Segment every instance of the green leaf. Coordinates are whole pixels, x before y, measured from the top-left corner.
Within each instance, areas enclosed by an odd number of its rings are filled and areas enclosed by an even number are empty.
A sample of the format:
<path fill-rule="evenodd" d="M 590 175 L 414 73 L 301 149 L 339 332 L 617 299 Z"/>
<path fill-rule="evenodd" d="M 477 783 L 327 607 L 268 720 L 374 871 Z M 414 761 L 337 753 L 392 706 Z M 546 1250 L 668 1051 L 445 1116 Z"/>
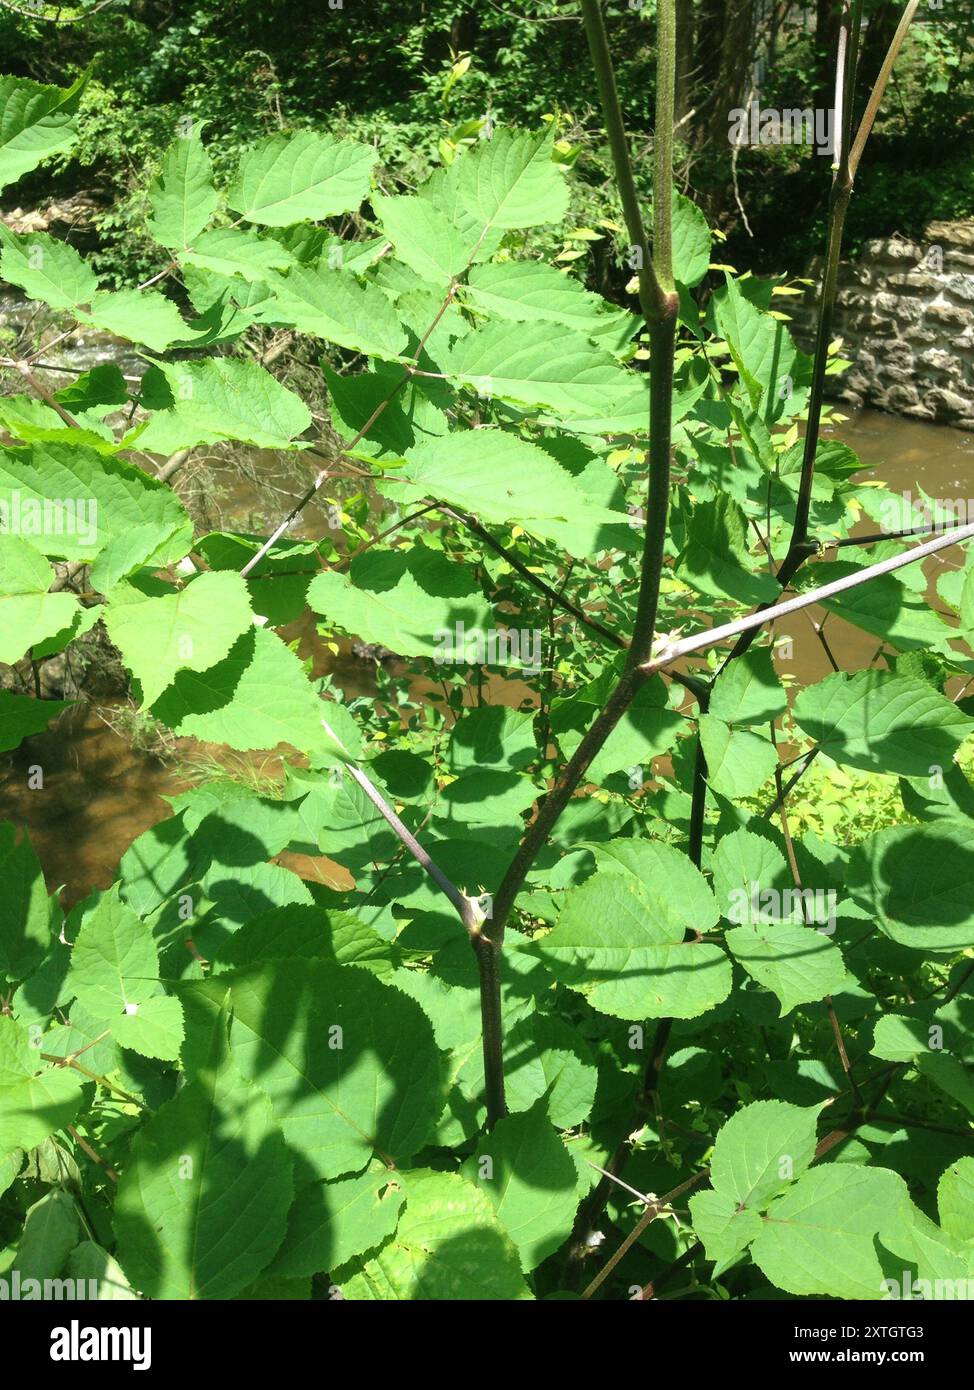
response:
<path fill-rule="evenodd" d="M 105 615 L 106 629 L 135 677 L 141 682 L 144 706 L 151 706 L 180 669 L 203 671 L 227 657 L 236 639 L 252 625 L 253 616 L 246 584 L 239 575 L 226 571 L 200 574 L 182 589 L 153 597 L 129 584 L 113 590 Z"/>
<path fill-rule="evenodd" d="M 717 1278 L 754 1239 L 761 1229 L 761 1216 L 755 1209 L 740 1209 L 733 1198 L 725 1193 L 709 1190 L 693 1195 L 688 1202 L 694 1231 L 703 1244 L 706 1257 L 715 1263 L 714 1277 Z"/>
<path fill-rule="evenodd" d="M 840 951 L 814 925 L 794 926 L 780 921 L 758 925 L 743 925 L 727 931 L 725 939 L 728 947 L 750 976 L 775 994 L 780 1001 L 782 1018 L 798 1004 L 816 1002 L 851 985 Z"/>
<path fill-rule="evenodd" d="M 163 247 L 176 250 L 188 247 L 208 223 L 218 204 L 218 197 L 212 182 L 212 167 L 208 154 L 196 134 L 175 140 L 168 149 L 158 174 L 149 189 L 149 200 L 153 211 L 146 224 L 149 232 Z"/>
<path fill-rule="evenodd" d="M 445 286 L 462 272 L 470 259 L 475 243 L 426 198 L 415 196 L 387 196 L 372 194 L 371 201 L 385 235 L 392 244 L 397 258 L 417 273 L 424 281 L 436 286 Z"/>
<path fill-rule="evenodd" d="M 453 726 L 446 758 L 449 771 L 456 776 L 472 770 L 497 767 L 522 770 L 531 764 L 537 754 L 533 730 L 534 711 L 518 711 L 499 705 L 485 705 L 465 711 Z"/>
<path fill-rule="evenodd" d="M 763 1229 L 759 1213 L 810 1166 L 816 1146 L 816 1122 L 822 1106 L 804 1108 L 777 1101 L 759 1101 L 743 1107 L 724 1124 L 716 1138 L 710 1172 L 713 1190 L 695 1195 L 689 1201 L 694 1228 L 703 1242 L 708 1259 L 716 1262 L 718 1275 Z"/>
<path fill-rule="evenodd" d="M 606 433 L 625 430 L 632 420 L 644 432 L 648 421 L 648 382 L 620 365 L 609 353 L 594 345 L 584 335 L 566 327 L 554 335 L 548 323 L 490 323 L 457 340 L 448 354 L 441 355 L 441 370 L 486 398 L 499 398 L 525 407 L 546 408 L 571 421 L 574 416 L 600 415 Z"/>
<path fill-rule="evenodd" d="M 154 352 L 164 351 L 173 344 L 191 337 L 192 331 L 183 319 L 175 304 L 157 290 L 139 291 L 135 289 L 125 289 L 115 292 L 100 291 L 92 296 L 89 310 L 77 310 L 77 316 L 81 322 L 90 323 L 118 337 L 144 345 Z"/>
<path fill-rule="evenodd" d="M 133 1139 L 130 1158 L 118 1187 L 114 1219 L 119 1259 L 131 1283 L 148 1297 L 158 1299 L 228 1299 L 247 1286 L 269 1263 L 283 1239 L 292 1192 L 292 1162 L 266 1096 L 226 1063 L 216 1073 L 208 1072 L 189 1082 L 149 1120 Z"/>
<path fill-rule="evenodd" d="M 112 452 L 113 442 L 110 430 L 98 421 L 89 421 L 89 428 L 74 429 L 66 424 L 53 408 L 41 401 L 21 393 L 0 398 L 0 424 L 15 441 L 30 442 L 41 440 L 69 440 L 73 443 L 81 443 L 105 453 Z"/>
<path fill-rule="evenodd" d="M 202 672 L 181 671 L 154 704 L 153 715 L 179 735 L 228 745 L 242 751 L 274 747 L 285 742 L 304 752 L 322 752 L 333 748 L 320 723 L 327 710 L 315 693 L 298 658 L 275 633 L 253 627 L 237 639 L 226 658 Z"/>
<path fill-rule="evenodd" d="M 719 330 L 725 338 L 746 390 L 752 409 L 760 409 L 766 424 L 784 415 L 797 413 L 804 401 L 804 387 L 809 379 L 809 359 L 797 350 L 784 324 L 758 308 L 745 297 L 737 280 L 725 273 L 725 287 L 715 297 L 716 316 Z"/>
<path fill-rule="evenodd" d="M 407 466 L 398 475 L 416 485 L 415 498 L 430 496 L 470 511 L 484 524 L 515 522 L 529 532 L 542 538 L 561 539 L 562 528 L 548 522 L 565 522 L 578 527 L 605 524 L 629 528 L 629 516 L 593 504 L 579 488 L 571 474 L 542 449 L 503 430 L 455 431 L 419 445 L 407 453 Z"/>
<path fill-rule="evenodd" d="M 51 945 L 52 935 L 52 906 L 48 898 L 41 866 L 25 831 L 18 844 L 16 828 L 11 824 L 0 822 L 0 900 L 3 904 L 3 911 L 0 915 L 0 974 L 12 981 L 22 981 L 35 970 Z"/>
<path fill-rule="evenodd" d="M 958 1038 L 956 1027 L 952 1026 L 950 1019 L 937 1017 L 935 1005 L 911 1006 L 910 1013 L 883 1014 L 875 1023 L 872 1055 L 891 1061 L 911 1063 L 941 1046 L 959 1054 L 962 1060 L 972 1060 L 971 1048 L 972 1040 L 965 1029 Z"/>
<path fill-rule="evenodd" d="M 180 262 L 226 277 L 238 276 L 248 281 L 263 282 L 276 271 L 283 270 L 293 265 L 292 255 L 275 239 L 259 237 L 251 231 L 234 228 L 221 228 L 202 233 L 194 238 L 192 249 L 180 253 Z"/>
<path fill-rule="evenodd" d="M 133 1301 L 137 1298 L 116 1259 L 93 1241 L 87 1240 L 79 1243 L 69 1255 L 67 1265 L 67 1276 L 77 1281 L 84 1281 L 91 1290 L 93 1284 L 97 1292 L 96 1296 L 99 1301 Z"/>
<path fill-rule="evenodd" d="M 668 935 L 677 940 L 686 932 L 707 933 L 718 923 L 719 913 L 714 897 L 703 875 L 684 854 L 672 846 L 657 840 L 643 839 L 617 839 L 591 846 L 599 874 L 603 877 L 608 873 L 627 875 L 634 883 L 666 885 L 666 892 L 654 892 L 652 896 L 652 917 Z"/>
<path fill-rule="evenodd" d="M 849 864 L 847 881 L 850 894 L 874 915 L 881 930 L 899 944 L 928 952 L 955 952 L 974 945 L 974 857 L 970 845 L 970 820 L 942 820 L 923 826 L 900 826 L 881 831 L 856 846 Z"/>
<path fill-rule="evenodd" d="M 358 352 L 384 359 L 398 359 L 407 347 L 407 336 L 386 296 L 372 283 L 361 283 L 345 271 L 297 266 L 284 276 L 272 273 L 264 277 L 273 297 L 258 307 L 257 315 L 262 321 L 287 326 Z"/>
<path fill-rule="evenodd" d="M 412 446 L 430 437 L 444 434 L 448 428 L 446 416 L 423 391 L 420 378 L 400 388 L 402 369 L 391 364 L 379 364 L 375 370 L 355 376 L 337 375 L 323 363 L 323 371 L 328 387 L 332 417 L 336 431 L 349 442 L 365 429 L 365 433 L 351 449 L 353 456 L 369 459 L 401 461 Z M 369 424 L 378 406 L 388 398 L 389 403 L 373 422 Z"/>
<path fill-rule="evenodd" d="M 434 1043 L 431 1025 L 417 1004 L 368 970 L 315 959 L 266 962 L 189 988 L 218 1005 L 225 999 L 230 1019 L 230 1047 L 239 1069 L 267 1093 L 290 1148 L 321 1178 L 336 1177 L 359 1170 L 375 1153 L 401 1166 L 426 1144 L 445 1100 L 441 1057 Z"/>
<path fill-rule="evenodd" d="M 935 1281 L 948 1281 L 947 1288 L 955 1291 L 952 1296 L 970 1301 L 971 1251 L 944 1232 L 924 1213 L 907 1199 L 891 1214 L 879 1232 L 879 1239 L 883 1247 L 908 1266 L 915 1266 L 919 1278 L 911 1280 L 911 1272 L 904 1272 L 900 1279 L 886 1280 L 885 1296 L 890 1296 L 891 1286 L 906 1297 L 905 1283 L 910 1283 L 913 1296 L 923 1298 L 944 1296 Z"/>
<path fill-rule="evenodd" d="M 711 236 L 705 215 L 697 205 L 674 189 L 672 199 L 672 253 L 674 278 L 691 289 L 701 281 L 709 268 L 711 248 Z"/>
<path fill-rule="evenodd" d="M 495 631 L 494 618 L 469 568 L 455 563 L 418 541 L 408 550 L 370 550 L 353 559 L 346 575 L 333 570 L 318 575 L 310 584 L 307 603 L 331 625 L 335 625 L 405 656 L 422 656 L 464 664 L 466 650 L 465 639 Z M 456 640 L 458 623 L 465 641 Z"/>
<path fill-rule="evenodd" d="M 832 1298 L 878 1300 L 884 1296 L 884 1271 L 875 1247 L 875 1239 L 891 1212 L 895 1213 L 906 1200 L 906 1188 L 901 1176 L 887 1170 L 842 1163 L 811 1169 L 770 1207 L 750 1251 L 755 1262 L 775 1286 L 798 1296 L 823 1295 Z"/>
<path fill-rule="evenodd" d="M 934 765 L 943 768 L 951 763 L 961 741 L 974 730 L 974 722 L 949 700 L 921 680 L 868 669 L 852 675 L 838 672 L 801 691 L 795 701 L 794 718 L 800 728 L 820 745 L 822 751 L 838 763 L 871 771 L 925 777 Z"/>
<path fill-rule="evenodd" d="M 347 778 L 335 779 L 331 774 L 303 774 L 299 771 L 291 774 L 290 781 L 298 792 L 307 792 L 299 811 L 302 824 L 307 827 L 307 838 L 322 852 L 354 871 L 362 869 L 368 862 L 380 862 L 392 857 L 399 843 L 385 819 L 357 783 Z"/>
<path fill-rule="evenodd" d="M 305 129 L 293 135 L 278 134 L 267 138 L 243 154 L 236 176 L 227 194 L 228 205 L 246 220 L 277 228 L 305 219 L 316 221 L 356 209 L 367 193 L 378 154 L 372 147 Z"/>
<path fill-rule="evenodd" d="M 773 654 L 771 648 L 754 646 L 731 662 L 727 663 L 717 676 L 712 688 L 709 706 L 710 714 L 730 725 L 747 725 L 768 723 L 782 715 L 787 707 L 787 697 L 773 666 Z"/>
<path fill-rule="evenodd" d="M 933 648 L 950 653 L 949 639 L 956 634 L 956 629 L 948 626 L 930 606 L 924 595 L 912 593 L 894 573 L 878 576 L 849 591 L 824 600 L 821 606 L 863 630 L 881 638 L 899 651 Z M 809 589 L 858 573 L 866 566 L 833 560 L 826 565 L 811 566 L 805 572 Z"/>
<path fill-rule="evenodd" d="M 718 1134 L 711 1162 L 711 1181 L 714 1189 L 726 1193 L 741 1205 L 761 1210 L 805 1171 L 813 1160 L 816 1144 L 816 1124 L 823 1105 L 806 1108 L 775 1101 L 758 1101 L 744 1107 L 729 1119 Z"/>
<path fill-rule="evenodd" d="M 598 1073 L 590 1052 L 573 1027 L 554 1017 L 534 1012 L 510 1025 L 505 1042 L 505 1079 L 508 1109 L 513 1113 L 528 1110 L 540 1097 L 544 1099 L 550 1121 L 559 1128 L 570 1128 L 587 1120 L 595 1100 Z M 482 1045 L 478 1042 L 459 1079 L 459 1085 L 467 1096 L 480 1102 L 484 1092 Z"/>
<path fill-rule="evenodd" d="M 568 894 L 556 927 L 533 942 L 529 953 L 537 955 L 561 982 L 585 995 L 596 1010 L 621 1018 L 696 1017 L 726 998 L 731 986 L 731 965 L 719 946 L 683 940 L 683 931 L 674 923 L 664 884 L 642 884 L 633 876 L 601 871 Z"/>
<path fill-rule="evenodd" d="M 182 1012 L 179 1001 L 160 993 L 158 954 L 151 930 L 121 899 L 116 884 L 85 918 L 73 948 L 67 986 L 86 1011 L 109 1028 L 118 1044 L 146 1056 L 175 1061 L 178 1057 L 183 1034 Z"/>
<path fill-rule="evenodd" d="M 27 1210 L 16 1256 L 16 1267 L 22 1280 L 54 1280 L 60 1275 L 71 1249 L 77 1244 L 79 1232 L 79 1219 L 74 1199 L 66 1190 L 52 1189 L 47 1192 Z"/>
<path fill-rule="evenodd" d="M 74 247 L 47 234 L 39 232 L 5 238 L 0 263 L 0 278 L 23 289 L 29 298 L 42 300 L 53 308 L 73 310 L 76 306 L 89 303 L 99 285 L 95 273 Z"/>
<path fill-rule="evenodd" d="M 579 1198 L 576 1167 L 564 1143 L 548 1117 L 546 1103 L 543 1097 L 528 1110 L 502 1118 L 479 1142 L 476 1149 L 463 1165 L 462 1174 L 486 1195 L 503 1226 L 519 1250 L 522 1268 L 528 1273 L 562 1245 L 570 1233 Z"/>
<path fill-rule="evenodd" d="M 81 1088 L 84 1078 L 74 1069 L 44 1064 L 24 1028 L 10 1016 L 0 1015 L 0 1155 L 5 1155 L 16 1149 L 30 1150 L 40 1144 L 51 1134 L 67 1125 L 75 1118 L 81 1103 Z"/>
<path fill-rule="evenodd" d="M 52 720 L 56 719 L 65 709 L 71 706 L 72 701 L 49 700 L 39 701 L 32 697 L 18 695 L 5 690 L 0 692 L 0 751 L 5 751 L 18 747 L 24 739 L 44 731 Z"/>
<path fill-rule="evenodd" d="M 435 1300 L 439 1301 L 531 1299 L 531 1294 L 522 1276 L 517 1250 L 503 1227 L 486 1195 L 457 1173 L 416 1170 L 398 1175 L 406 1187 L 406 1205 L 394 1236 L 371 1258 L 351 1262 L 341 1276 L 342 1293 L 347 1300 Z"/>
<path fill-rule="evenodd" d="M 707 764 L 707 778 L 709 786 L 718 793 L 733 799 L 749 796 L 757 792 L 772 775 L 779 762 L 777 749 L 767 736 L 748 730 L 734 730 L 713 714 L 704 713 L 699 716 L 698 725 L 701 744 Z"/>
<path fill-rule="evenodd" d="M 665 684 L 655 676 L 639 688 L 628 709 L 594 759 L 586 774 L 588 780 L 599 784 L 615 773 L 624 771 L 637 775 L 642 782 L 648 776 L 650 760 L 667 752 L 676 742 L 679 731 L 687 724 L 684 717 L 668 706 Z M 552 701 L 551 728 L 564 755 L 570 758 L 581 742 L 585 732 L 603 706 L 609 688 L 604 676 L 567 698 L 557 697 Z"/>
<path fill-rule="evenodd" d="M 491 824 L 498 826 L 512 821 L 536 799 L 542 789 L 520 774 L 536 757 L 532 714 L 494 706 L 484 706 L 465 713 L 454 725 L 447 754 L 447 768 L 454 779 L 441 789 L 435 809 L 436 818 L 457 821 L 463 824 Z"/>
<path fill-rule="evenodd" d="M 44 443 L 16 449 L 0 449 L 0 505 L 17 524 L 10 527 L 29 539 L 45 554 L 67 559 L 91 561 L 113 540 L 147 526 L 155 533 L 141 548 L 141 563 L 158 567 L 183 558 L 192 545 L 193 529 L 187 513 L 173 491 L 138 468 L 119 459 L 105 458 L 88 448 L 61 443 Z"/>
<path fill-rule="evenodd" d="M 627 311 L 616 309 L 601 297 L 586 290 L 580 282 L 543 261 L 508 261 L 476 266 L 470 272 L 467 282 L 467 297 L 472 306 L 489 315 L 516 322 L 542 321 L 556 323 L 579 332 L 610 350 L 622 350 L 632 337 L 639 321 Z"/>
<path fill-rule="evenodd" d="M 396 1174 L 388 1172 L 382 1164 L 375 1162 L 359 1175 L 326 1183 L 315 1183 L 304 1186 L 298 1193 L 289 1215 L 287 1234 L 268 1272 L 276 1276 L 299 1277 L 337 1269 L 357 1257 L 370 1254 L 394 1234 L 405 1202 L 405 1194 Z"/>
<path fill-rule="evenodd" d="M 47 593 L 54 578 L 52 567 L 40 552 L 21 537 L 0 532 L 0 662 L 10 664 L 17 662 L 31 646 L 41 643 L 70 625 L 77 610 L 77 599 L 69 593 Z"/>
<path fill-rule="evenodd" d="M 938 1208 L 942 1227 L 945 1233 L 965 1242 L 974 1241 L 974 1158 L 967 1156 L 958 1159 L 943 1173 L 938 1186 Z"/>
<path fill-rule="evenodd" d="M 304 402 L 257 363 L 222 357 L 154 364 L 151 382 L 143 378 L 143 397 L 151 390 L 151 398 L 142 402 L 154 411 L 146 425 L 137 427 L 123 442 L 127 448 L 137 443 L 140 449 L 166 454 L 194 445 L 236 439 L 260 448 L 289 449 L 311 423 L 311 414 Z"/>
<path fill-rule="evenodd" d="M 51 155 L 68 150 L 76 139 L 76 116 L 81 94 L 87 82 L 86 73 L 67 89 L 39 83 L 20 77 L 5 76 L 0 79 L 0 189 L 17 180 Z"/>
<path fill-rule="evenodd" d="M 781 591 L 774 578 L 768 571 L 755 572 L 758 563 L 749 556 L 747 522 L 742 510 L 728 493 L 720 493 L 714 500 L 695 504 L 687 523 L 685 543 L 675 562 L 676 573 L 700 592 L 717 598 L 732 599 L 749 607 L 773 600 Z"/>
<path fill-rule="evenodd" d="M 456 186 L 457 199 L 480 228 L 516 229 L 561 221 L 568 207 L 569 195 L 563 167 L 552 160 L 553 142 L 548 131 L 539 136 L 500 130 L 460 160 Z"/>
<path fill-rule="evenodd" d="M 742 829 L 721 836 L 713 856 L 713 882 L 714 892 L 722 915 L 733 921 L 741 921 L 743 905 L 750 903 L 754 884 L 762 890 L 792 888 L 793 882 L 788 872 L 784 857 L 775 844 L 764 837 Z"/>

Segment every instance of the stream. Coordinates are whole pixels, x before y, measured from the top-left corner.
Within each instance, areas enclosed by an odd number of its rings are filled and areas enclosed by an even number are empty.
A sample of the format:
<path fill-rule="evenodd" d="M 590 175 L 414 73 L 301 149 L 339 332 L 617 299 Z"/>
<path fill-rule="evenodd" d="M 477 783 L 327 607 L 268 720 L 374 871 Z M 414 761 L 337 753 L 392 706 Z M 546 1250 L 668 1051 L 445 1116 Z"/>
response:
<path fill-rule="evenodd" d="M 41 860 L 50 890 L 61 890 L 65 907 L 110 884 L 120 857 L 137 836 L 171 812 L 165 799 L 192 784 L 182 755 L 169 762 L 139 750 L 106 723 L 95 709 L 80 702 L 49 730 L 0 760 L 0 818 L 26 828 Z M 974 435 L 864 409 L 831 434 L 855 449 L 872 478 L 880 478 L 895 492 L 915 491 L 918 483 L 934 497 L 965 497 L 974 492 Z M 353 655 L 350 644 L 342 643 L 336 656 L 316 636 L 313 619 L 285 630 L 286 638 L 301 638 L 301 655 L 312 657 L 316 676 L 328 672 L 348 697 L 375 693 L 374 665 Z M 779 666 L 803 684 L 820 680 L 832 669 L 809 621 L 794 615 L 794 661 Z M 879 641 L 832 615 L 827 630 L 830 646 L 841 668 L 855 670 L 871 663 Z M 329 860 L 288 861 L 301 875 L 338 886 L 348 879 Z M 495 677 L 485 686 L 487 698 L 518 704 L 529 693 L 524 685 Z M 229 504 L 244 524 L 254 500 L 246 485 L 227 484 Z M 959 566 L 963 557 L 951 547 L 933 558 L 933 565 Z M 310 512 L 302 535 L 322 534 L 326 518 Z M 43 768 L 43 788 L 30 789 L 29 769 Z M 191 756 L 217 756 L 218 751 L 192 744 Z M 232 754 L 244 765 L 260 768 L 260 760 Z M 265 759 L 269 775 L 273 774 L 273 758 Z"/>

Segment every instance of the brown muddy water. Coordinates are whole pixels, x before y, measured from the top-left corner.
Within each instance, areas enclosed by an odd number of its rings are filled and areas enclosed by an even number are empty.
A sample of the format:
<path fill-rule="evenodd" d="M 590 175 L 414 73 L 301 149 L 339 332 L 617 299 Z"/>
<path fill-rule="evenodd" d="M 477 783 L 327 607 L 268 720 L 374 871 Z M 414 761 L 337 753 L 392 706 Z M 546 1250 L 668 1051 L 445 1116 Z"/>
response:
<path fill-rule="evenodd" d="M 61 889 L 65 907 L 111 883 L 119 858 L 138 835 L 171 812 L 165 799 L 189 786 L 191 770 L 183 759 L 226 761 L 226 752 L 187 742 L 170 762 L 137 750 L 93 709 L 78 704 L 50 730 L 29 740 L 29 746 L 0 757 L 0 818 L 26 828 L 42 862 L 50 890 Z M 932 497 L 974 497 L 974 435 L 863 410 L 832 433 L 855 449 L 871 477 L 882 479 L 893 492 L 917 492 L 918 484 Z M 301 655 L 312 657 L 316 675 L 329 673 L 348 697 L 375 694 L 375 665 L 355 657 L 346 642 L 335 656 L 317 637 L 312 620 L 285 630 L 286 638 L 301 638 Z M 802 684 L 823 678 L 833 668 L 804 613 L 791 618 L 795 660 L 778 668 Z M 833 655 L 842 669 L 857 669 L 873 662 L 879 641 L 832 615 L 825 629 Z M 291 859 L 289 864 L 304 877 L 340 886 L 342 871 L 325 859 Z M 484 686 L 487 698 L 517 705 L 532 693 L 523 684 L 494 677 Z M 240 768 L 274 778 L 281 761 L 269 756 L 240 761 Z M 963 554 L 948 548 L 927 563 L 932 582 L 939 566 L 959 567 Z M 229 507 L 246 515 L 254 500 L 245 487 L 229 496 Z M 309 511 L 304 535 L 322 535 L 327 523 L 323 514 Z M 43 787 L 31 790 L 31 770 L 43 769 Z M 432 682 L 424 682 L 415 691 L 432 690 Z"/>

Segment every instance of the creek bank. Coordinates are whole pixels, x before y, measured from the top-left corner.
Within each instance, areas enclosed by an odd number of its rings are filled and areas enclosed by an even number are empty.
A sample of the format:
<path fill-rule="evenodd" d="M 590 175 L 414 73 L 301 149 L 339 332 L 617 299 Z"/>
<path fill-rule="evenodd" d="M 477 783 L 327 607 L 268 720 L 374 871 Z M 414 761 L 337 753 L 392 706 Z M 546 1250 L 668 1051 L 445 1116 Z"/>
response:
<path fill-rule="evenodd" d="M 858 259 L 841 263 L 833 335 L 842 339 L 841 355 L 853 363 L 844 374 L 826 378 L 829 395 L 856 409 L 867 405 L 917 420 L 974 431 L 974 220 L 931 222 L 921 242 L 895 236 L 869 241 Z M 819 257 L 809 267 L 808 276 L 814 283 L 794 316 L 795 338 L 804 349 L 811 351 L 822 261 Z"/>

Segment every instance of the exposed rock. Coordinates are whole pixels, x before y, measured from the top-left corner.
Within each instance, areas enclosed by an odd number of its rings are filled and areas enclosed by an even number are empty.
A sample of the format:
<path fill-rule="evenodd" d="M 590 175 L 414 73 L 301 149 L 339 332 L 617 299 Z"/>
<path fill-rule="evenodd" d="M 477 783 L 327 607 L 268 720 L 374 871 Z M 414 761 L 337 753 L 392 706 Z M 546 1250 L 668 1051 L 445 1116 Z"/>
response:
<path fill-rule="evenodd" d="M 946 304 L 935 303 L 927 306 L 925 312 L 925 318 L 950 327 L 965 327 L 970 324 L 974 324 L 974 314 L 969 310 Z"/>
<path fill-rule="evenodd" d="M 897 332 L 897 325 L 895 319 L 873 313 L 864 314 L 853 320 L 850 326 L 857 332 L 867 332 L 883 334 Z"/>
<path fill-rule="evenodd" d="M 908 407 L 919 405 L 919 394 L 915 386 L 907 384 L 899 384 L 893 386 L 887 394 L 886 403 L 891 410 L 898 411 L 905 411 Z"/>
<path fill-rule="evenodd" d="M 974 221 L 954 222 L 936 221 L 929 224 L 926 231 L 926 238 L 929 243 L 934 244 L 942 243 L 951 246 L 974 250 Z"/>
<path fill-rule="evenodd" d="M 936 371 L 943 372 L 950 372 L 956 368 L 956 358 L 949 352 L 944 349 L 933 347 L 919 354 L 918 360 L 926 366 Z"/>
<path fill-rule="evenodd" d="M 936 415 L 939 420 L 957 419 L 966 417 L 974 407 L 974 402 L 959 395 L 955 392 L 943 389 L 934 389 L 925 395 L 924 402 Z"/>
<path fill-rule="evenodd" d="M 952 296 L 965 302 L 974 302 L 974 275 L 956 273 L 945 276 L 946 288 Z"/>
<path fill-rule="evenodd" d="M 935 294 L 939 288 L 938 280 L 932 275 L 918 271 L 914 271 L 886 276 L 886 285 L 902 289 L 914 294 Z"/>
<path fill-rule="evenodd" d="M 904 331 L 904 337 L 911 343 L 922 345 L 933 344 L 937 341 L 937 336 L 930 328 L 926 328 L 916 325 L 908 325 Z"/>
<path fill-rule="evenodd" d="M 974 221 L 930 223 L 922 242 L 895 237 L 867 241 L 861 256 L 840 266 L 833 333 L 842 341 L 842 354 L 854 364 L 845 374 L 827 377 L 827 390 L 838 399 L 852 403 L 862 402 L 902 413 L 916 419 L 933 420 L 970 430 L 974 405 Z M 794 333 L 800 344 L 809 351 L 813 344 L 821 257 L 816 257 L 807 274 L 816 281 L 794 313 Z"/>

